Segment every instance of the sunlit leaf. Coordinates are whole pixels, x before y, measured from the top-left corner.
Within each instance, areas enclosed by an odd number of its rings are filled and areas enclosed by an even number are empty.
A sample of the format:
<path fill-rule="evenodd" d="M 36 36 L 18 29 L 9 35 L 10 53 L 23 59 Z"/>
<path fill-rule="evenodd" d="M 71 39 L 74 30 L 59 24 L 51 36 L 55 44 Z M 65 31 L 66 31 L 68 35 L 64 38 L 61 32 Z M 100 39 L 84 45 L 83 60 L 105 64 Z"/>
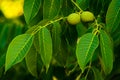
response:
<path fill-rule="evenodd" d="M 33 40 L 33 36 L 29 34 L 24 34 L 20 35 L 14 38 L 10 44 L 7 51 L 6 58 L 5 67 L 5 71 L 6 71 L 14 65 L 22 61 L 28 52 L 32 44 Z"/>
<path fill-rule="evenodd" d="M 48 29 L 45 27 L 46 28 L 42 28 L 38 33 L 39 47 L 40 45 L 39 49 L 40 47 L 40 52 L 41 58 L 43 62 L 43 63 L 48 71 L 48 67 L 49 68 L 52 57 L 52 42 L 51 35 Z"/>
<path fill-rule="evenodd" d="M 43 18 L 45 19 L 49 18 L 47 19 L 52 19 L 57 16 L 60 10 L 60 4 L 61 0 L 44 0 L 43 9 Z"/>
<path fill-rule="evenodd" d="M 78 39 L 78 41 L 76 49 L 76 54 L 78 63 L 82 71 L 84 71 L 85 68 L 87 63 L 92 59 L 93 54 L 95 50 L 98 46 L 99 45 L 99 41 L 97 36 L 91 33 L 88 33 L 82 36 L 82 37 Z"/>

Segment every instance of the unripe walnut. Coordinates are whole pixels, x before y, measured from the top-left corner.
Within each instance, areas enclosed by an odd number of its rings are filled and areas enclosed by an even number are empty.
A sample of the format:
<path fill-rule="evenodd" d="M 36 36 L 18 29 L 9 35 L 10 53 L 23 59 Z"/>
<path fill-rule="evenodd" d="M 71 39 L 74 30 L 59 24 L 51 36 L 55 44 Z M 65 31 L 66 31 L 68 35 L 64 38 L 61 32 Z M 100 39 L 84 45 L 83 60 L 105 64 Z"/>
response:
<path fill-rule="evenodd" d="M 94 14 L 93 13 L 88 11 L 85 11 L 81 13 L 81 21 L 86 22 L 90 22 L 95 20 Z"/>
<path fill-rule="evenodd" d="M 68 23 L 72 25 L 75 25 L 79 23 L 80 21 L 80 15 L 76 13 L 71 13 L 67 18 Z"/>

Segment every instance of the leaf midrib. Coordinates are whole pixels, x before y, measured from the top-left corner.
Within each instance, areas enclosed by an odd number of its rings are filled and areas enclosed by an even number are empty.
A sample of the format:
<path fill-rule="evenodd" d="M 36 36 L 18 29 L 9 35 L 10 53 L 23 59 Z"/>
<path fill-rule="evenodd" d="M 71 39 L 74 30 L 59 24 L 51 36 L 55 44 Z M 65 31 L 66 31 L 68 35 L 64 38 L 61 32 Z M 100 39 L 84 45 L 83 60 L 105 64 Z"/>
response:
<path fill-rule="evenodd" d="M 16 60 L 18 56 L 28 43 L 33 36 L 31 34 L 29 38 L 28 39 L 27 41 L 26 39 L 26 42 L 24 46 L 22 47 L 21 48 L 16 56 L 15 60 L 11 63 L 12 64 L 14 64 L 14 61 L 16 61 Z"/>
<path fill-rule="evenodd" d="M 112 26 L 114 26 L 114 24 L 118 15 L 119 15 L 120 9 L 120 8 L 119 8 L 115 16 L 113 21 Z"/>
<path fill-rule="evenodd" d="M 101 41 L 103 46 L 100 48 L 103 48 L 103 52 L 104 56 L 102 55 L 104 58 L 105 59 L 106 59 L 106 54 L 105 56 L 106 52 L 105 53 L 106 50 L 104 46 L 105 45 L 103 41 L 104 41 L 103 36 L 103 34 L 101 34 Z M 103 64 L 105 69 L 106 60 L 105 60 L 105 64 Z"/>
<path fill-rule="evenodd" d="M 91 40 L 91 42 L 88 47 L 88 49 L 85 56 L 85 63 L 86 61 L 87 56 L 89 52 L 89 51 L 94 39 L 95 35 L 94 35 Z"/>
<path fill-rule="evenodd" d="M 51 4 L 48 17 L 50 18 L 50 14 L 52 11 L 54 0 L 52 0 L 51 3 Z"/>

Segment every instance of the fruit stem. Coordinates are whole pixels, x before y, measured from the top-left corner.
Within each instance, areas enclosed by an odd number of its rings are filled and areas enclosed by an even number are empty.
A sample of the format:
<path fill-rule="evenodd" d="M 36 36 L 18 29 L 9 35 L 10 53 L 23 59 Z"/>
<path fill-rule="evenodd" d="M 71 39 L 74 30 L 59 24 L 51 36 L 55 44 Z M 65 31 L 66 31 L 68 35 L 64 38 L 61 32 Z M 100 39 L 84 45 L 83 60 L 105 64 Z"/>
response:
<path fill-rule="evenodd" d="M 98 23 L 97 19 L 95 19 L 95 24 L 96 28 L 94 29 L 92 33 L 95 35 L 98 33 L 99 33 L 99 31 L 102 27 L 102 25 Z"/>
<path fill-rule="evenodd" d="M 70 76 L 70 74 L 74 72 L 78 65 L 79 64 L 76 64 L 73 69 L 68 72 L 67 75 Z"/>
<path fill-rule="evenodd" d="M 53 21 L 49 21 L 48 23 L 43 26 L 42 26 L 38 24 L 35 26 L 39 26 L 36 28 L 35 29 L 32 33 L 32 35 L 35 35 L 39 30 L 40 32 L 40 28 L 41 29 L 48 26 L 49 25 L 59 21 L 63 19 L 64 19 L 64 17 L 60 17 L 62 18 L 59 18 Z"/>
<path fill-rule="evenodd" d="M 82 75 L 82 73 L 80 73 L 76 78 L 75 80 L 80 80 L 80 79 Z"/>
<path fill-rule="evenodd" d="M 90 71 L 91 67 L 92 61 L 90 61 L 87 72 L 85 76 L 85 80 L 87 80 L 87 77 Z"/>
<path fill-rule="evenodd" d="M 82 12 L 84 11 L 72 0 L 70 1 Z"/>
<path fill-rule="evenodd" d="M 53 21 L 51 21 L 47 24 L 42 27 L 45 27 L 56 22 L 61 20 L 65 18 L 62 17 L 60 18 L 59 18 Z"/>

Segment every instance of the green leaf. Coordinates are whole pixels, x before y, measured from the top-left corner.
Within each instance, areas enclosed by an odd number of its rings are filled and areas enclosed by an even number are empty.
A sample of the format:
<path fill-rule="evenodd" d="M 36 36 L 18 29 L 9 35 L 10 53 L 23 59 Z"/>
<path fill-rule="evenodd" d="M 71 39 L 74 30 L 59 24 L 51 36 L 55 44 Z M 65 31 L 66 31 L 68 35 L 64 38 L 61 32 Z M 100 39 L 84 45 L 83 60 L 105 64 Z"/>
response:
<path fill-rule="evenodd" d="M 34 42 L 33 42 L 37 52 L 40 53 L 40 45 L 39 38 L 40 40 L 39 36 L 39 32 L 35 34 L 34 37 Z"/>
<path fill-rule="evenodd" d="M 0 56 L 0 68 L 4 66 L 5 62 L 5 58 L 6 54 L 4 54 Z"/>
<path fill-rule="evenodd" d="M 99 45 L 99 41 L 97 36 L 91 33 L 88 33 L 82 36 L 82 37 L 78 39 L 78 41 L 76 49 L 76 53 L 77 59 L 79 65 L 82 70 L 82 72 L 83 72 L 85 68 L 87 63 L 92 59 L 93 54 L 95 50 L 98 46 Z"/>
<path fill-rule="evenodd" d="M 85 77 L 81 78 L 80 77 L 82 76 L 78 75 L 75 80 L 86 80 L 86 78 Z"/>
<path fill-rule="evenodd" d="M 93 67 L 92 68 L 94 74 L 95 80 L 104 80 L 101 73 L 97 68 Z"/>
<path fill-rule="evenodd" d="M 0 48 L 4 48 L 6 44 L 8 37 L 9 33 L 8 35 L 10 28 L 7 23 L 3 26 L 1 33 L 0 31 Z"/>
<path fill-rule="evenodd" d="M 119 31 L 115 32 L 116 33 L 112 36 L 114 43 L 114 45 L 117 46 L 120 44 L 120 31 Z"/>
<path fill-rule="evenodd" d="M 50 19 L 45 19 L 41 20 L 38 24 L 38 25 L 43 26 L 50 22 Z"/>
<path fill-rule="evenodd" d="M 44 65 L 45 65 L 46 69 L 48 70 L 52 57 L 52 42 L 51 35 L 48 29 L 45 27 L 46 28 L 41 28 L 41 29 L 38 34 L 40 35 L 38 36 L 39 38 L 40 53 L 41 57 L 42 60 Z"/>
<path fill-rule="evenodd" d="M 76 0 L 76 3 L 84 10 L 86 10 L 89 6 L 89 4 L 90 0 Z"/>
<path fill-rule="evenodd" d="M 15 32 L 14 35 L 15 33 L 14 37 L 15 36 L 22 34 L 22 26 L 21 25 L 17 25 L 16 27 L 15 25 Z"/>
<path fill-rule="evenodd" d="M 120 16 L 120 1 L 118 0 L 112 0 L 112 1 L 109 6 L 106 16 L 106 24 L 107 26 L 106 27 L 109 32 L 112 33 L 117 29 L 118 26 L 119 28 Z"/>
<path fill-rule="evenodd" d="M 38 25 L 37 25 L 30 27 L 26 32 L 26 34 L 31 34 L 35 31 L 39 29 Z"/>
<path fill-rule="evenodd" d="M 6 71 L 14 65 L 20 62 L 21 62 L 28 52 L 32 44 L 33 40 L 33 36 L 29 34 L 23 34 L 21 35 L 20 35 L 14 38 L 10 44 L 7 51 L 6 58 L 5 67 L 5 71 Z"/>
<path fill-rule="evenodd" d="M 60 10 L 60 5 L 61 1 L 59 0 L 44 0 L 43 9 L 43 18 L 46 19 L 52 19 L 57 16 Z"/>
<path fill-rule="evenodd" d="M 33 75 L 33 76 L 38 77 L 37 70 L 37 52 L 34 46 L 32 46 L 25 58 L 27 67 L 29 72 Z"/>
<path fill-rule="evenodd" d="M 29 23 L 37 14 L 41 5 L 41 0 L 25 0 L 24 3 L 24 14 L 26 22 Z"/>
<path fill-rule="evenodd" d="M 67 16 L 74 11 L 73 6 L 73 5 L 70 0 L 64 0 L 62 4 L 62 8 L 61 11 L 63 16 Z"/>
<path fill-rule="evenodd" d="M 52 33 L 52 37 L 53 47 L 53 52 L 54 54 L 59 52 L 60 51 L 61 41 L 61 24 L 60 26 L 59 22 L 55 22 L 57 23 L 53 23 Z"/>
<path fill-rule="evenodd" d="M 102 8 L 102 0 L 88 0 L 90 1 L 89 4 L 89 10 L 94 13 L 95 17 L 96 15 L 97 17 L 98 13 L 99 15 Z M 94 5 L 95 4 L 97 5 Z"/>
<path fill-rule="evenodd" d="M 106 32 L 102 30 L 100 32 L 100 45 L 102 56 L 102 66 L 105 73 L 108 74 L 112 71 L 113 65 L 113 53 L 112 42 L 110 38 Z"/>
<path fill-rule="evenodd" d="M 78 33 L 78 37 L 80 37 L 84 34 L 86 34 L 84 33 L 88 30 L 87 29 L 82 23 L 80 23 L 76 25 L 77 33 Z"/>

